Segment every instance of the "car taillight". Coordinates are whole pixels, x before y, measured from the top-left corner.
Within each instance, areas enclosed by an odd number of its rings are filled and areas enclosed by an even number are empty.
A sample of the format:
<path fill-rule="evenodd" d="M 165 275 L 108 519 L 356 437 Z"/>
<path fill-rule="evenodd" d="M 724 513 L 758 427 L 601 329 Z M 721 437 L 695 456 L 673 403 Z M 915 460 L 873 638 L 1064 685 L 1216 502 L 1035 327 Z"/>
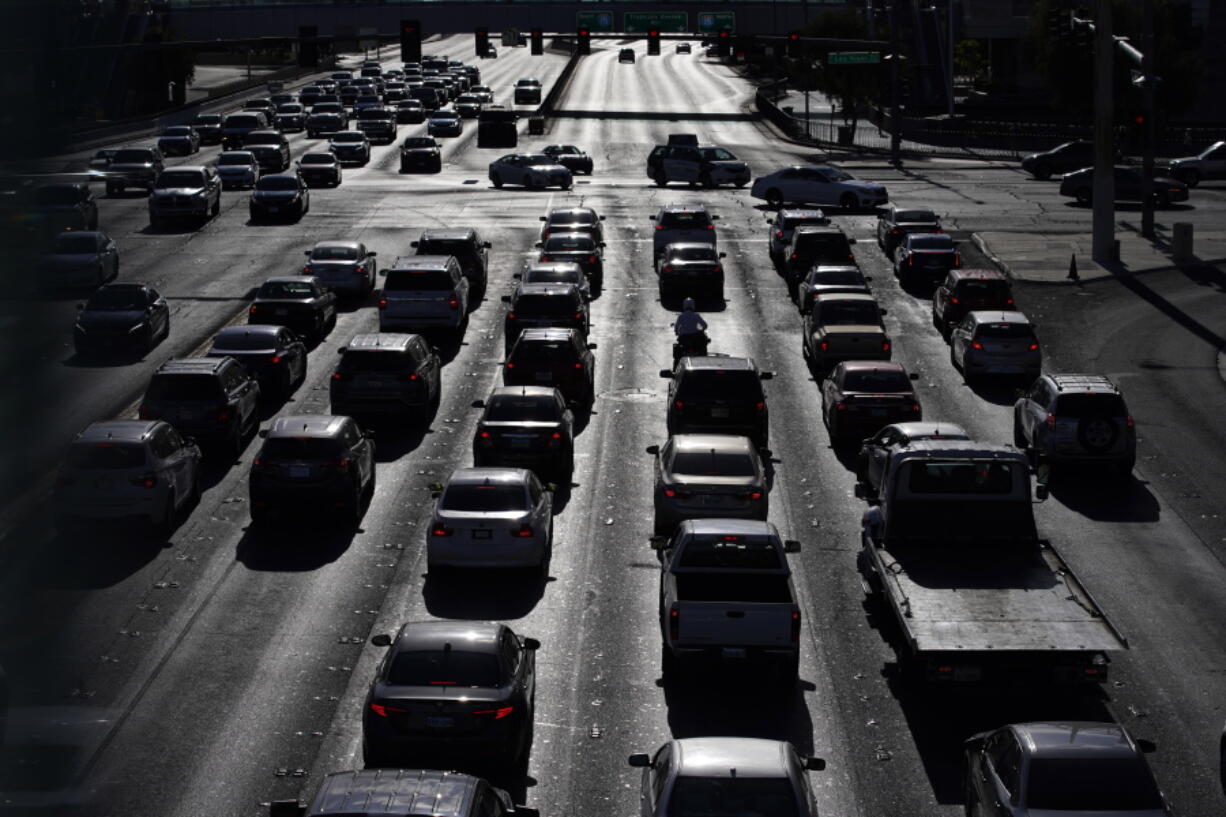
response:
<path fill-rule="evenodd" d="M 707 230 L 714 230 L 715 228 L 716 227 L 712 224 L 707 224 L 706 227 Z"/>
<path fill-rule="evenodd" d="M 655 230 L 659 231 L 665 229 L 663 225 L 656 224 L 658 225 L 655 226 Z"/>
<path fill-rule="evenodd" d="M 506 317 L 511 320 L 515 320 L 517 317 L 516 313 L 512 312 L 509 312 Z"/>
<path fill-rule="evenodd" d="M 759 401 L 755 403 L 755 411 L 760 412 L 766 411 L 765 410 L 766 405 L 764 401 Z"/>
<path fill-rule="evenodd" d="M 525 523 L 513 532 L 515 537 L 521 538 L 525 538 L 533 536 L 533 530 L 529 524 Z"/>
<path fill-rule="evenodd" d="M 746 494 L 744 497 L 752 501 L 760 500 L 763 496 L 762 492 L 758 491 L 753 491 Z"/>
<path fill-rule="evenodd" d="M 388 305 L 387 299 L 381 298 L 378 302 L 378 309 L 386 309 Z"/>
<path fill-rule="evenodd" d="M 829 347 L 829 343 L 826 341 L 821 341 L 819 345 L 820 350 L 824 352 L 824 351 L 828 351 Z"/>
<path fill-rule="evenodd" d="M 548 230 L 544 230 L 542 234 L 542 238 L 543 240 L 548 239 L 549 235 L 550 237 L 550 233 Z"/>
<path fill-rule="evenodd" d="M 230 408 L 226 407 L 218 411 L 215 419 L 219 422 L 227 422 L 231 419 L 232 415 Z"/>
<path fill-rule="evenodd" d="M 960 303 L 959 299 L 956 297 L 952 296 L 949 298 L 949 302 L 953 304 L 957 304 Z"/>
<path fill-rule="evenodd" d="M 955 252 L 954 255 L 954 263 L 953 261 L 955 267 L 962 267 L 962 260 L 959 252 Z"/>
<path fill-rule="evenodd" d="M 401 379 L 409 381 L 415 381 L 419 380 L 419 375 L 415 373 L 410 373 L 401 375 Z"/>
<path fill-rule="evenodd" d="M 450 298 L 448 302 L 450 309 L 454 310 L 458 309 L 459 303 L 458 299 L 454 298 Z"/>
<path fill-rule="evenodd" d="M 583 317 L 583 313 L 575 313 L 573 317 L 574 317 L 575 320 L 582 320 L 584 316 Z"/>
<path fill-rule="evenodd" d="M 783 238 L 784 236 L 784 232 L 782 231 L 776 231 L 775 233 L 775 237 L 778 238 Z"/>
<path fill-rule="evenodd" d="M 892 228 L 890 231 L 890 235 L 896 236 L 901 234 L 904 232 L 898 228 Z"/>
<path fill-rule="evenodd" d="M 500 707 L 495 709 L 479 710 L 471 712 L 474 715 L 493 715 L 495 720 L 501 719 L 510 716 L 513 712 L 514 707 L 510 706 L 505 707 Z"/>
<path fill-rule="evenodd" d="M 673 606 L 669 612 L 669 630 L 670 638 L 674 641 L 678 639 L 679 635 L 680 611 L 677 607 Z"/>
<path fill-rule="evenodd" d="M 348 380 L 350 376 L 346 373 L 336 372 L 331 375 L 331 379 L 334 381 L 343 381 Z"/>
<path fill-rule="evenodd" d="M 589 255 L 587 259 L 587 263 L 596 263 L 597 259 L 597 257 L 593 255 Z"/>
<path fill-rule="evenodd" d="M 549 256 L 544 254 L 540 256 L 539 260 L 542 262 L 548 262 L 551 260 Z"/>
<path fill-rule="evenodd" d="M 889 341 L 883 341 L 881 347 L 883 351 L 887 352 L 891 350 L 891 345 Z"/>
<path fill-rule="evenodd" d="M 843 402 L 839 402 L 835 404 L 835 409 L 838 411 L 842 411 L 846 410 L 846 404 Z"/>
<path fill-rule="evenodd" d="M 1131 415 L 1127 415 L 1125 421 L 1126 427 L 1131 428 L 1135 428 L 1135 423 L 1134 419 Z"/>
<path fill-rule="evenodd" d="M 1045 424 L 1050 428 L 1055 428 L 1057 424 L 1057 420 L 1055 415 L 1053 413 L 1049 413 L 1046 417 Z"/>
<path fill-rule="evenodd" d="M 917 403 L 913 403 L 910 407 L 910 411 L 917 412 L 921 411 L 921 406 Z"/>
<path fill-rule="evenodd" d="M 372 712 L 380 717 L 388 717 L 388 713 L 402 714 L 407 712 L 406 709 L 384 705 L 382 704 L 372 703 L 368 706 Z"/>
<path fill-rule="evenodd" d="M 249 309 L 249 315 L 253 315 L 257 314 L 259 310 L 259 306 L 253 304 Z"/>
<path fill-rule="evenodd" d="M 1038 342 L 1028 345 L 1028 351 L 1035 351 L 1040 349 Z"/>
<path fill-rule="evenodd" d="M 136 477 L 132 477 L 130 481 L 132 485 L 149 489 L 156 487 L 158 482 L 156 473 L 147 473 Z"/>
<path fill-rule="evenodd" d="M 793 253 L 789 256 L 791 260 L 796 260 L 798 257 L 797 253 Z"/>
<path fill-rule="evenodd" d="M 281 356 L 277 355 L 270 356 L 269 363 L 275 365 L 280 364 L 282 360 Z"/>
<path fill-rule="evenodd" d="M 1010 298 L 1009 297 L 1006 301 L 1006 305 L 1010 306 L 1014 305 L 1014 299 Z"/>
<path fill-rule="evenodd" d="M 573 364 L 573 368 L 576 370 L 579 370 L 583 369 L 583 364 L 578 362 Z"/>
<path fill-rule="evenodd" d="M 440 525 L 436 525 L 431 530 L 431 536 L 438 537 L 448 537 L 452 535 L 453 530 Z"/>
<path fill-rule="evenodd" d="M 308 265 L 303 267 L 303 274 L 311 274 L 311 267 Z"/>
<path fill-rule="evenodd" d="M 909 253 L 906 259 L 907 265 L 913 265 L 914 261 L 914 257 L 911 255 Z"/>
<path fill-rule="evenodd" d="M 801 613 L 798 611 L 793 611 L 791 618 L 791 639 L 793 643 L 799 643 L 801 623 Z"/>
<path fill-rule="evenodd" d="M 360 275 L 365 275 L 366 270 L 364 266 L 358 266 L 353 269 L 353 274 Z"/>
<path fill-rule="evenodd" d="M 974 342 L 970 345 L 972 349 L 982 351 L 984 348 L 982 343 L 978 342 Z"/>

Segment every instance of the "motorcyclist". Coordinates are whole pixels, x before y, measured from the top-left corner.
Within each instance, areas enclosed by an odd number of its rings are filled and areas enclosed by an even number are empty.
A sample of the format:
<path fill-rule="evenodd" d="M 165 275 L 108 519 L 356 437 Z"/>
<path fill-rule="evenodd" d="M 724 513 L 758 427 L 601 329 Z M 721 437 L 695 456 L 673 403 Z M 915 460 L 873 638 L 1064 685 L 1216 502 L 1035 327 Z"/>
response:
<path fill-rule="evenodd" d="M 708 327 L 707 323 L 696 310 L 695 300 L 691 297 L 686 297 L 683 302 L 683 310 L 674 322 L 673 327 L 679 343 L 686 345 L 698 339 L 696 336 L 702 335 Z"/>

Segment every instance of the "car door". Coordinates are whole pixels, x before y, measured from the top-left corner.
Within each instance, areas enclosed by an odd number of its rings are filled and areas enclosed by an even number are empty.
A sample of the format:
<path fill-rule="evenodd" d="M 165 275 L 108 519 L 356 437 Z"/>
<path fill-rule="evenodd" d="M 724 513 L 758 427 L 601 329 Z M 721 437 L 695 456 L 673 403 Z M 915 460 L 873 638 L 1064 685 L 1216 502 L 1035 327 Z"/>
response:
<path fill-rule="evenodd" d="M 156 290 L 149 288 L 146 292 L 151 330 L 155 336 L 158 332 L 168 331 L 169 317 L 169 309 L 168 304 Z"/>
<path fill-rule="evenodd" d="M 892 446 L 899 441 L 901 436 L 895 429 L 888 428 L 879 432 L 868 447 L 868 454 L 866 466 L 866 474 L 868 482 L 875 488 L 881 484 L 880 480 L 884 465 Z"/>
<path fill-rule="evenodd" d="M 943 317 L 951 289 L 953 285 L 948 276 L 937 289 L 934 294 L 934 313 Z"/>
<path fill-rule="evenodd" d="M 160 425 L 150 441 L 151 451 L 157 461 L 157 472 L 172 485 L 175 495 L 175 506 L 180 505 L 191 493 L 191 461 L 185 454 L 183 440 L 171 425 Z"/>
<path fill-rule="evenodd" d="M 800 172 L 802 187 L 801 193 L 798 200 L 806 203 L 829 204 L 837 203 L 838 192 L 821 170 L 812 168 L 802 168 Z"/>
<path fill-rule="evenodd" d="M 655 817 L 662 814 L 665 805 L 664 798 L 667 792 L 671 767 L 672 743 L 667 743 L 656 754 L 652 761 L 651 765 L 643 770 L 641 789 L 641 817 Z"/>
<path fill-rule="evenodd" d="M 439 359 L 428 346 L 423 338 L 419 336 L 412 343 L 409 350 L 414 359 L 418 374 L 426 383 L 432 397 L 438 394 L 441 388 Z"/>
<path fill-rule="evenodd" d="M 1226 177 L 1226 144 L 1221 144 L 1205 154 L 1202 160 L 1202 178 L 1221 178 Z"/>
<path fill-rule="evenodd" d="M 1046 408 L 1050 401 L 1050 394 L 1045 381 L 1040 379 L 1025 393 L 1019 419 L 1025 436 L 1033 444 L 1035 440 L 1035 428 L 1039 422 L 1045 421 Z"/>
<path fill-rule="evenodd" d="M 956 359 L 960 360 L 964 359 L 966 347 L 973 332 L 974 326 L 970 317 L 968 315 L 957 327 L 951 334 L 950 342 L 951 346 L 951 353 Z"/>
<path fill-rule="evenodd" d="M 550 526 L 552 503 L 552 494 L 545 489 L 535 474 L 529 472 L 529 483 L 528 487 L 530 498 L 533 504 L 533 508 L 531 516 L 531 523 L 534 530 L 548 531 Z"/>

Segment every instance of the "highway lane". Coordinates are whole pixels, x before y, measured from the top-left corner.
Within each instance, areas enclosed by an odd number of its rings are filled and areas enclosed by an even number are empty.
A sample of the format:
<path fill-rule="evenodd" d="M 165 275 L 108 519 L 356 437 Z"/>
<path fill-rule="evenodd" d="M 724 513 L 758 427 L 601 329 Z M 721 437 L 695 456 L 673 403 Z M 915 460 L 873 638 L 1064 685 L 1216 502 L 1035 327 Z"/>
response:
<path fill-rule="evenodd" d="M 1040 522 L 1134 643 L 1134 654 L 1117 661 L 1107 702 L 1029 695 L 1013 698 L 947 697 L 900 688 L 887 670 L 893 654 L 867 614 L 854 568 L 861 504 L 852 497 L 848 453 L 828 448 L 814 385 L 799 355 L 799 319 L 766 260 L 764 210 L 743 191 L 653 187 L 642 172 L 644 153 L 668 132 L 694 130 L 726 145 L 761 172 L 804 151 L 766 141 L 755 122 L 683 118 L 686 110 L 732 115 L 748 93 L 724 68 L 671 54 L 618 66 L 615 50 L 598 50 L 578 71 L 564 105 L 586 110 L 614 89 L 637 110 L 677 112 L 677 119 L 559 119 L 539 142 L 575 142 L 598 155 L 597 175 L 570 194 L 488 189 L 483 172 L 490 153 L 464 144 L 449 157 L 465 186 L 438 178 L 406 198 L 388 153 L 330 199 L 326 213 L 386 254 L 427 223 L 477 223 L 495 244 L 490 294 L 444 370 L 444 404 L 424 435 L 379 429 L 380 488 L 357 536 L 306 530 L 271 538 L 246 531 L 245 474 L 254 448 L 222 474 L 167 549 L 44 539 L 21 566 L 41 583 L 8 618 L 27 639 L 24 650 L 4 649 L 5 666 L 40 667 L 17 684 L 23 702 L 55 702 L 79 688 L 90 706 L 126 713 L 85 780 L 99 814 L 199 813 L 256 814 L 262 801 L 306 791 L 327 771 L 355 766 L 361 701 L 378 650 L 353 642 L 419 617 L 499 618 L 542 640 L 536 738 L 523 801 L 544 813 L 631 814 L 638 776 L 623 764 L 629 751 L 652 750 L 670 734 L 750 734 L 786 738 L 829 759 L 830 769 L 811 777 L 827 814 L 952 814 L 961 807 L 957 748 L 966 733 L 1024 717 L 1114 717 L 1160 745 L 1152 763 L 1181 814 L 1212 814 L 1221 804 L 1210 787 L 1211 736 L 1222 702 L 1222 566 L 1211 557 L 1215 521 L 1197 518 L 1184 474 L 1197 474 L 1202 498 L 1222 495 L 1217 430 L 1223 393 L 1204 334 L 1153 310 L 1154 299 L 1129 288 L 1078 298 L 1041 288 L 1022 288 L 1021 305 L 1039 316 L 1046 348 L 1060 367 L 1134 374 L 1124 382 L 1143 437 L 1139 478 L 1127 507 L 1082 486 L 1061 487 L 1039 511 Z M 664 201 L 701 200 L 718 212 L 728 274 L 726 308 L 707 311 L 717 352 L 751 355 L 779 376 L 768 384 L 776 459 L 771 519 L 806 545 L 796 567 L 806 616 L 800 691 L 781 697 L 750 675 L 732 682 L 659 686 L 654 557 L 647 548 L 650 462 L 642 448 L 663 440 L 669 313 L 656 300 L 647 216 Z M 496 299 L 529 251 L 546 206 L 580 199 L 608 215 L 607 287 L 593 315 L 600 398 L 579 440 L 575 481 L 558 516 L 552 579 L 543 586 L 518 577 L 484 576 L 439 585 L 424 575 L 425 484 L 468 462 L 475 413 L 467 405 L 497 382 L 501 317 Z M 872 215 L 835 215 L 861 242 L 855 250 L 886 306 L 900 361 L 920 373 L 926 415 L 958 421 L 979 438 L 1008 442 L 1010 389 L 962 387 L 920 297 L 898 289 L 871 238 Z M 864 163 L 901 201 L 934 203 L 970 230 L 976 211 L 958 174 L 1002 173 L 977 167 L 918 183 Z M 286 411 L 324 411 L 334 347 L 377 324 L 372 309 L 349 312 L 311 358 L 311 372 Z M 1171 276 L 1143 283 L 1220 337 L 1212 289 Z M 291 226 L 267 254 L 294 259 L 311 236 Z M 1165 420 L 1195 394 L 1204 422 L 1183 425 Z M 1080 315 L 1115 331 L 1087 340 Z M 1141 360 L 1183 365 L 1179 376 Z M 262 229 L 243 233 L 248 244 L 270 238 Z"/>

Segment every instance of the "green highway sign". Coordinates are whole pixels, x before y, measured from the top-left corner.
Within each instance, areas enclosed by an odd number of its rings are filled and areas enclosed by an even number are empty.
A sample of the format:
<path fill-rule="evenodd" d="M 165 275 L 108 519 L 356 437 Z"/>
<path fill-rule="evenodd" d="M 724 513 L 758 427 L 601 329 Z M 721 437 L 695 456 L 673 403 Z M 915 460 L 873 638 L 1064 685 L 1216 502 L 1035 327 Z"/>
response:
<path fill-rule="evenodd" d="M 881 56 L 880 52 L 832 52 L 827 55 L 826 65 L 877 64 L 881 63 Z"/>
<path fill-rule="evenodd" d="M 584 11 L 576 13 L 576 29 L 586 29 L 592 32 L 614 32 L 614 13 L 610 11 Z"/>
<path fill-rule="evenodd" d="M 735 31 L 735 12 L 699 12 L 697 15 L 698 33 L 714 33 L 724 30 Z"/>
<path fill-rule="evenodd" d="M 644 33 L 654 30 L 664 33 L 690 33 L 688 12 L 625 12 L 623 16 L 623 33 Z"/>

